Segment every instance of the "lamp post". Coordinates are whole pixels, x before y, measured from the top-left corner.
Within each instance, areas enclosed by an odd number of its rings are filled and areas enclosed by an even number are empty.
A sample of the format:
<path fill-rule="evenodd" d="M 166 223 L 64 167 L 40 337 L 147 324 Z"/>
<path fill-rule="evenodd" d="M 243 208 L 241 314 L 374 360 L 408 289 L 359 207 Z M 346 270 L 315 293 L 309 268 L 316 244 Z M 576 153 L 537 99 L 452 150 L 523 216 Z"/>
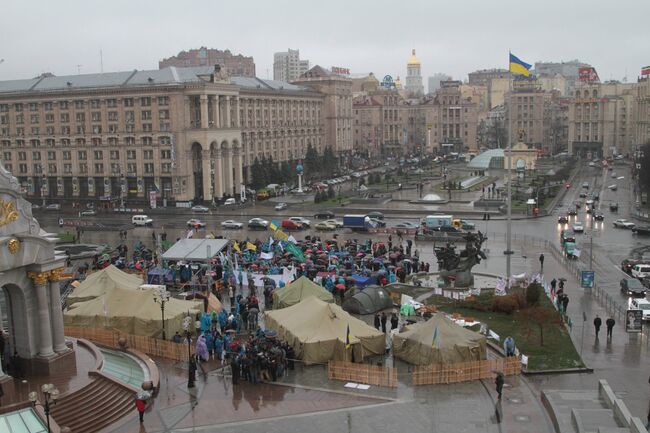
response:
<path fill-rule="evenodd" d="M 165 286 L 161 286 L 157 291 L 156 295 L 154 297 L 154 301 L 160 304 L 161 308 L 162 320 L 162 339 L 166 341 L 165 322 L 165 303 L 169 301 L 170 295 Z"/>
<path fill-rule="evenodd" d="M 52 432 L 51 431 L 50 426 L 50 405 L 55 405 L 59 395 L 59 390 L 55 388 L 53 384 L 42 384 L 41 389 L 43 396 L 43 404 L 38 399 L 38 395 L 37 391 L 33 391 L 29 393 L 28 397 L 33 407 L 40 405 L 44 410 L 46 417 L 47 425 L 47 429 L 48 433 Z"/>
<path fill-rule="evenodd" d="M 123 209 L 124 207 L 124 201 L 125 181 L 125 175 L 120 171 L 120 208 Z"/>
<path fill-rule="evenodd" d="M 46 173 L 43 173 L 41 181 L 41 187 L 42 203 L 42 207 L 45 208 L 46 204 L 46 200 L 45 195 L 47 178 L 45 174 Z"/>
<path fill-rule="evenodd" d="M 188 311 L 187 315 L 183 321 L 183 327 L 185 331 L 185 336 L 187 341 L 188 351 L 188 379 L 187 388 L 194 388 L 195 384 L 196 365 L 191 352 L 191 331 L 192 319 Z"/>

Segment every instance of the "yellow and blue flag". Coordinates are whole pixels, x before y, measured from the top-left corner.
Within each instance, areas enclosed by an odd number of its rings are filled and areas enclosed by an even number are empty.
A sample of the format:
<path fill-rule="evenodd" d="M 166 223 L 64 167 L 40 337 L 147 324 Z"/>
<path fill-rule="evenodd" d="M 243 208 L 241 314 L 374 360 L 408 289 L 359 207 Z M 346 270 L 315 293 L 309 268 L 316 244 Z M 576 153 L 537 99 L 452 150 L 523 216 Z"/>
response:
<path fill-rule="evenodd" d="M 256 251 L 257 249 L 256 245 L 251 243 L 252 242 L 247 242 L 246 245 L 246 249 L 248 249 L 250 251 Z"/>
<path fill-rule="evenodd" d="M 527 77 L 530 75 L 529 69 L 533 66 L 521 60 L 516 56 L 511 53 L 509 55 L 509 71 L 512 73 L 523 75 Z"/>
<path fill-rule="evenodd" d="M 347 328 L 345 344 L 345 348 L 348 349 L 351 347 L 351 337 L 349 324 L 348 323 Z"/>
<path fill-rule="evenodd" d="M 239 245 L 238 242 L 233 240 L 232 243 L 233 243 L 233 247 L 237 252 L 237 253 L 241 254 L 241 250 Z"/>
<path fill-rule="evenodd" d="M 271 221 L 270 225 L 269 223 L 269 227 L 272 231 L 276 231 L 278 228 L 278 223 L 275 221 Z"/>

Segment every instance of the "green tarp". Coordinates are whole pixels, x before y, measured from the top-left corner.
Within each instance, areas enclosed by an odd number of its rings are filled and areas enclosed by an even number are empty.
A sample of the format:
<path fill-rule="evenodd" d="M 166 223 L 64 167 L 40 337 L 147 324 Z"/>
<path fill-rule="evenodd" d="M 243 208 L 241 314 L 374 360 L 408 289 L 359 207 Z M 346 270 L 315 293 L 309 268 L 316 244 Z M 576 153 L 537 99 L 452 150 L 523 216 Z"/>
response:
<path fill-rule="evenodd" d="M 298 303 L 310 296 L 314 296 L 321 300 L 332 304 L 334 301 L 333 295 L 321 286 L 313 282 L 306 277 L 303 276 L 281 289 L 274 291 L 273 296 L 273 308 L 278 309 L 285 308 Z"/>

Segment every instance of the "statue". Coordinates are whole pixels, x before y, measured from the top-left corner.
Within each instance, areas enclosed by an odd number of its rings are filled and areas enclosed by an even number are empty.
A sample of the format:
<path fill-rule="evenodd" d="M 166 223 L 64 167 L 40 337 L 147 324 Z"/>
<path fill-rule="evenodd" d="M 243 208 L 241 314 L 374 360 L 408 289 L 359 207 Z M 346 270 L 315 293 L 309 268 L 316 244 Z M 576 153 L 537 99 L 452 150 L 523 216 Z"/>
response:
<path fill-rule="evenodd" d="M 465 249 L 457 253 L 455 249 L 455 245 L 449 243 L 445 246 L 435 248 L 435 252 L 437 259 L 439 272 L 444 282 L 445 287 L 448 287 L 453 280 L 455 287 L 469 287 L 473 286 L 474 280 L 471 270 L 473 266 L 480 263 L 481 259 L 486 259 L 486 254 L 480 250 L 483 243 L 487 238 L 484 234 L 479 231 L 476 233 L 467 233 L 463 238 L 466 242 Z"/>

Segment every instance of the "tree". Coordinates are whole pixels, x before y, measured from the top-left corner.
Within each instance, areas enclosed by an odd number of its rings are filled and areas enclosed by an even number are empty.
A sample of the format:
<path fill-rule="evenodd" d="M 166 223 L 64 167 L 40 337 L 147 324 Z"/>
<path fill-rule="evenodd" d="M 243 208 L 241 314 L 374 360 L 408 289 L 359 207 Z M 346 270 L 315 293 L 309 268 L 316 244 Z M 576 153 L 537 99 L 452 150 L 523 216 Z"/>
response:
<path fill-rule="evenodd" d="M 334 189 L 332 185 L 329 185 L 327 192 L 327 197 L 328 199 L 332 199 L 335 197 L 335 193 Z"/>
<path fill-rule="evenodd" d="M 539 331 L 539 342 L 540 346 L 544 346 L 544 331 L 556 327 L 562 326 L 562 319 L 559 313 L 555 309 L 546 307 L 536 306 L 522 310 L 517 314 L 516 318 L 528 331 L 529 336 L 535 328 Z"/>
<path fill-rule="evenodd" d="M 646 192 L 650 191 L 650 142 L 641 147 L 641 154 L 639 162 L 641 166 L 639 172 L 639 185 L 642 191 Z"/>
<path fill-rule="evenodd" d="M 307 176 L 314 177 L 316 173 L 320 173 L 320 165 L 318 152 L 310 143 L 308 145 L 303 163 L 303 166 Z"/>
<path fill-rule="evenodd" d="M 530 283 L 526 289 L 526 301 L 528 306 L 534 306 L 538 305 L 541 296 L 543 292 L 542 286 L 538 282 Z"/>
<path fill-rule="evenodd" d="M 252 167 L 251 172 L 252 170 L 252 184 L 253 188 L 257 189 L 265 185 L 264 182 L 261 166 L 259 159 L 255 157 Z"/>
<path fill-rule="evenodd" d="M 338 167 L 338 161 L 336 156 L 331 146 L 328 145 L 323 152 L 323 156 L 321 162 L 322 162 L 321 167 L 325 168 L 325 172 L 330 173 L 335 172 Z"/>

